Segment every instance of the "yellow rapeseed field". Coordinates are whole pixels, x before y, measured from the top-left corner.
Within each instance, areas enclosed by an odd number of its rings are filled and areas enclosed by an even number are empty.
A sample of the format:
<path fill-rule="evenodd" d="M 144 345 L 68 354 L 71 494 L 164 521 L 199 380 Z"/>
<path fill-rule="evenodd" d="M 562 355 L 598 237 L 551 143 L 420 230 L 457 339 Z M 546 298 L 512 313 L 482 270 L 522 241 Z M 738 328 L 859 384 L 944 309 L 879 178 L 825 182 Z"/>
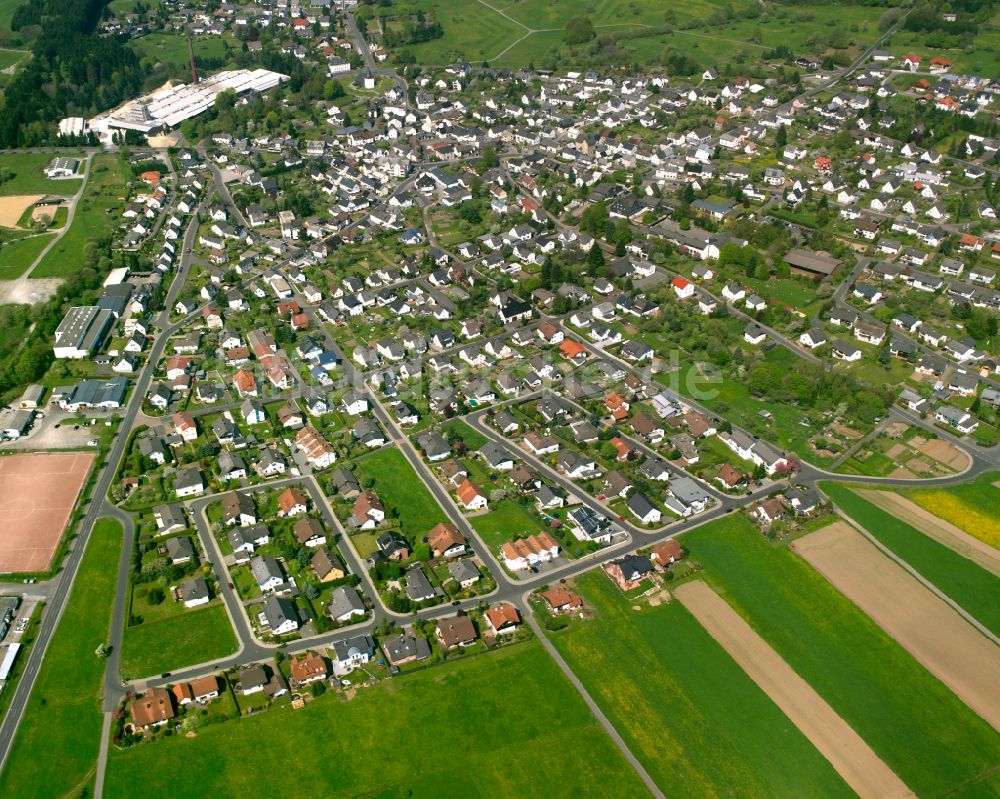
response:
<path fill-rule="evenodd" d="M 927 489 L 909 492 L 909 498 L 927 511 L 955 525 L 966 532 L 1000 550 L 1000 518 L 973 506 L 946 490 Z M 1000 490 L 996 496 L 1000 497 Z"/>

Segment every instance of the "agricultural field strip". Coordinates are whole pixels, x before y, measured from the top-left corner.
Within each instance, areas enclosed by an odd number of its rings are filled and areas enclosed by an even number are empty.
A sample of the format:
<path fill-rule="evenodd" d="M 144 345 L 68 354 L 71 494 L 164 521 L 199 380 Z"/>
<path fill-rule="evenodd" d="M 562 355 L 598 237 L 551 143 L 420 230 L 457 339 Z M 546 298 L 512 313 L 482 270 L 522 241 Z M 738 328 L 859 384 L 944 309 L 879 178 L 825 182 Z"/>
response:
<path fill-rule="evenodd" d="M 727 652 L 830 762 L 847 783 L 864 799 L 889 799 L 893 797 L 910 797 L 915 795 L 865 742 L 805 680 L 801 678 L 763 638 L 705 582 L 699 580 L 682 585 L 675 590 L 675 596 L 698 620 Z"/>
<path fill-rule="evenodd" d="M 601 709 L 578 677 L 549 638 L 545 634 L 533 613 L 529 612 L 524 616 L 549 656 L 578 694 L 591 713 L 626 760 L 649 790 L 652 795 L 658 799 L 666 799 L 665 795 L 629 747 L 618 730 L 614 726 Z"/>
<path fill-rule="evenodd" d="M 988 627 L 935 584 L 928 579 L 912 565 L 875 536 L 860 522 L 848 514 L 840 507 L 834 505 L 837 512 L 841 517 L 886 556 L 896 563 L 922 585 L 937 596 L 977 630 L 1000 647 L 1000 638 Z"/>
<path fill-rule="evenodd" d="M 383 797 L 463 796 L 470 797 L 648 796 L 644 787 L 539 643 L 534 641 L 451 662 L 447 667 L 423 670 L 380 682 L 377 686 L 308 702 L 302 710 L 276 709 L 201 728 L 194 739 L 180 736 L 109 753 L 106 797 L 184 798 L 218 794 L 251 797 L 287 793 L 289 775 L 293 772 L 297 795 Z M 462 768 L 451 758 L 428 758 L 427 742 L 433 738 L 435 747 L 461 753 Z M 162 773 L 181 761 L 185 764 L 167 779 L 149 780 L 149 773 Z M 256 757 L 262 739 L 270 742 L 271 757 Z M 295 763 L 294 772 L 274 766 L 274 762 Z M 396 753 L 382 762 L 388 740 Z"/>
<path fill-rule="evenodd" d="M 668 601 L 636 611 L 602 571 L 589 571 L 575 581 L 593 618 L 569 623 L 569 629 L 551 632 L 552 641 L 668 796 L 735 796 L 764 799 L 775 796 L 823 799 L 856 795 L 826 759 L 680 602 Z"/>
<path fill-rule="evenodd" d="M 871 489 L 857 489 L 855 493 L 949 548 L 995 575 L 1000 576 L 1000 551 L 945 520 L 937 517 L 910 500 L 894 492 Z"/>
<path fill-rule="evenodd" d="M 792 547 L 838 589 L 868 615 L 969 706 L 1000 732 L 1000 649 L 959 617 L 951 607 L 912 578 L 907 572 L 868 543 L 863 536 L 845 523 L 836 523 L 795 541 Z"/>
<path fill-rule="evenodd" d="M 986 472 L 971 481 L 945 488 L 923 489 L 905 489 L 898 492 L 938 518 L 945 519 L 974 537 L 1000 550 L 1000 511 L 996 506 L 997 472 Z"/>

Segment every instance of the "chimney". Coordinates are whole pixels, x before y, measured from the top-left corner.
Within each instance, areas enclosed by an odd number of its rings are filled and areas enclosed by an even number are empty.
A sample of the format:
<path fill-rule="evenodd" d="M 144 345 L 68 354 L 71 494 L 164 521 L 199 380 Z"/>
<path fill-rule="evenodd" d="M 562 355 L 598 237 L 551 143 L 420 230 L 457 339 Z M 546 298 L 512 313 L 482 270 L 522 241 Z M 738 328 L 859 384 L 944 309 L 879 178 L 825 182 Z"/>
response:
<path fill-rule="evenodd" d="M 196 68 L 192 40 L 190 35 L 188 35 L 187 40 L 193 84 L 198 84 L 199 80 Z"/>

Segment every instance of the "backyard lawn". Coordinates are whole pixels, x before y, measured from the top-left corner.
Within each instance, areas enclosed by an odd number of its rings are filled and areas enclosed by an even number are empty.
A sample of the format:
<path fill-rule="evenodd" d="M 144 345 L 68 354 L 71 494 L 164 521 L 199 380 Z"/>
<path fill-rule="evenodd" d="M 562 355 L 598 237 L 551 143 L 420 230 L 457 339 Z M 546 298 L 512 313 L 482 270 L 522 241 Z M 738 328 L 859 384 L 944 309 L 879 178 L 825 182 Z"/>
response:
<path fill-rule="evenodd" d="M 391 679 L 359 692 L 351 701 L 329 694 L 297 711 L 279 710 L 203 728 L 194 739 L 175 737 L 129 750 L 110 752 L 106 796 L 183 799 L 217 795 L 271 796 L 288 793 L 290 773 L 294 774 L 294 793 L 299 796 L 378 797 L 640 797 L 648 793 L 576 693 L 537 641 Z M 170 771 L 170 779 L 150 780 L 148 775 Z M 294 765 L 294 771 L 273 767 L 276 762 Z M 266 742 L 268 757 L 260 757 L 261 743 Z"/>
<path fill-rule="evenodd" d="M 921 576 L 936 586 L 992 632 L 1000 635 L 1000 579 L 966 558 L 840 484 L 824 483 L 821 487 L 845 513 L 861 525 L 885 546 L 915 569 Z"/>
<path fill-rule="evenodd" d="M 95 526 L 62 618 L 51 641 L 0 780 L 0 796 L 22 799 L 74 796 L 91 781 L 97 758 L 102 720 L 100 702 L 105 660 L 94 653 L 107 639 L 123 532 L 119 522 L 103 518 Z"/>
<path fill-rule="evenodd" d="M 931 513 L 957 526 L 972 535 L 1000 549 L 1000 505 L 997 501 L 998 490 L 995 484 L 1000 480 L 1000 472 L 987 472 L 968 482 L 944 488 L 908 489 L 899 492 Z"/>
<path fill-rule="evenodd" d="M 813 419 L 809 410 L 788 404 L 755 398 L 744 383 L 726 378 L 710 379 L 697 383 L 681 380 L 678 386 L 671 385 L 676 376 L 669 374 L 659 374 L 658 381 L 685 394 L 728 419 L 734 424 L 762 437 L 816 465 L 825 467 L 832 464 L 833 459 L 818 454 L 809 443 L 809 439 L 822 429 L 822 424 Z M 782 347 L 775 347 L 765 355 L 766 362 L 791 370 L 799 364 L 797 356 Z M 758 414 L 762 410 L 768 410 L 773 416 L 769 423 L 763 423 Z"/>
<path fill-rule="evenodd" d="M 445 435 L 452 433 L 458 436 L 463 442 L 468 451 L 474 451 L 479 449 L 486 444 L 489 439 L 484 435 L 472 427 L 461 419 L 457 418 L 447 421 L 441 425 L 441 432 Z"/>
<path fill-rule="evenodd" d="M 486 514 L 470 518 L 471 524 L 492 553 L 496 553 L 501 545 L 517 537 L 535 534 L 548 529 L 541 516 L 536 513 L 521 506 L 516 500 L 508 498 L 492 506 L 493 510 Z"/>
<path fill-rule="evenodd" d="M 1000 790 L 1000 736 L 873 622 L 787 546 L 771 546 L 743 515 L 733 515 L 703 526 L 681 537 L 682 543 L 705 569 L 705 576 L 722 595 L 847 722 L 918 796 L 968 797 L 994 795 Z"/>
<path fill-rule="evenodd" d="M 438 523 L 448 521 L 447 516 L 413 470 L 403 454 L 393 446 L 357 460 L 357 476 L 363 481 L 368 478 L 373 481 L 375 490 L 385 507 L 388 516 L 394 516 L 405 534 L 417 541 Z"/>
<path fill-rule="evenodd" d="M 595 620 L 574 622 L 568 630 L 551 635 L 557 648 L 667 796 L 816 797 L 854 796 L 829 763 L 678 601 L 636 612 L 602 573 L 590 572 L 576 582 Z"/>
<path fill-rule="evenodd" d="M 740 281 L 750 286 L 767 300 L 780 303 L 794 309 L 811 315 L 811 311 L 807 310 L 816 300 L 816 294 L 815 285 L 811 287 L 802 282 L 787 278 L 772 278 L 765 281 L 741 275 Z"/>
<path fill-rule="evenodd" d="M 183 615 L 176 615 L 126 628 L 124 636 L 121 668 L 124 675 L 133 678 L 153 676 L 166 671 L 176 670 L 229 655 L 237 649 L 237 643 L 224 606 L 220 602 L 210 606 L 184 611 Z"/>
<path fill-rule="evenodd" d="M 124 197 L 127 182 L 118 156 L 113 154 L 94 156 L 87 186 L 77 208 L 73 223 L 60 240 L 50 251 L 31 274 L 31 278 L 67 277 L 83 265 L 85 245 L 89 241 L 111 236 L 124 209 Z"/>

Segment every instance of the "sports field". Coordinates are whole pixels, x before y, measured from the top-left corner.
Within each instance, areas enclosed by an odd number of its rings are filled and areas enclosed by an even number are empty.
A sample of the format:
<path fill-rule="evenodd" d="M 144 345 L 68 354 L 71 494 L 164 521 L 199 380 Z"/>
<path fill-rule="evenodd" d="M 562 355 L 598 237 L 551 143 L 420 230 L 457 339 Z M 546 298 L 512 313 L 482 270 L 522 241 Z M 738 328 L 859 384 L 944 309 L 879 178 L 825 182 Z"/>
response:
<path fill-rule="evenodd" d="M 678 601 L 635 610 L 602 572 L 590 572 L 577 579 L 573 588 L 581 594 L 594 619 L 573 622 L 568 630 L 552 634 L 550 639 L 666 796 L 817 797 L 852 796 L 852 792 L 819 752 Z"/>
<path fill-rule="evenodd" d="M 923 665 L 996 729 L 1000 731 L 1000 649 L 965 620 L 957 612 L 878 550 L 858 532 L 845 523 L 839 522 L 795 541 L 793 548 L 841 591 L 879 624 Z"/>
<path fill-rule="evenodd" d="M 25 453 L 0 457 L 0 573 L 40 572 L 48 569 L 94 459 L 93 453 Z"/>
<path fill-rule="evenodd" d="M 1000 793 L 1000 736 L 865 614 L 800 557 L 785 546 L 773 546 L 741 515 L 733 515 L 703 526 L 680 538 L 693 559 L 701 563 L 707 580 L 781 656 L 796 673 L 808 682 L 918 796 L 974 797 Z"/>
<path fill-rule="evenodd" d="M 15 228 L 25 212 L 32 208 L 44 196 L 37 194 L 24 194 L 22 195 L 8 195 L 0 197 L 0 227 Z"/>
<path fill-rule="evenodd" d="M 388 680 L 373 688 L 361 689 L 350 699 L 329 694 L 299 710 L 283 709 L 202 728 L 195 739 L 176 737 L 110 755 L 104 796 L 182 799 L 210 796 L 259 796 L 286 795 L 325 797 L 540 797 L 648 797 L 646 789 L 539 643 L 531 642 Z M 150 779 L 150 774 L 170 774 L 162 779 Z"/>

